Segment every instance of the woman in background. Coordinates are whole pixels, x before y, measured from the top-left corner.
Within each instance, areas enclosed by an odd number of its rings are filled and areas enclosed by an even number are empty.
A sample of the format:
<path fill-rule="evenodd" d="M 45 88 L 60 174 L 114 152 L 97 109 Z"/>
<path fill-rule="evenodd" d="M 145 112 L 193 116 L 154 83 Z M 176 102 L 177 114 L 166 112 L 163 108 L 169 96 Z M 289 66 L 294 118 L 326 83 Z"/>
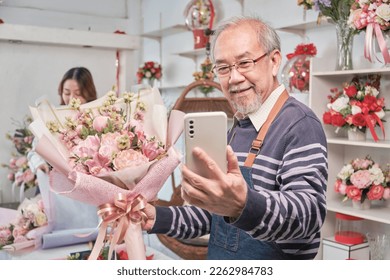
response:
<path fill-rule="evenodd" d="M 76 98 L 80 100 L 82 105 L 83 104 L 97 99 L 97 94 L 93 78 L 90 72 L 87 68 L 83 67 L 76 67 L 68 70 L 64 75 L 59 84 L 58 91 L 60 98 L 60 105 L 68 105 L 72 98 Z M 47 163 L 37 154 L 33 148 L 28 154 L 28 162 L 31 170 L 35 175 L 38 169 L 39 169 L 46 173 L 50 172 L 49 171 L 49 167 Z"/>

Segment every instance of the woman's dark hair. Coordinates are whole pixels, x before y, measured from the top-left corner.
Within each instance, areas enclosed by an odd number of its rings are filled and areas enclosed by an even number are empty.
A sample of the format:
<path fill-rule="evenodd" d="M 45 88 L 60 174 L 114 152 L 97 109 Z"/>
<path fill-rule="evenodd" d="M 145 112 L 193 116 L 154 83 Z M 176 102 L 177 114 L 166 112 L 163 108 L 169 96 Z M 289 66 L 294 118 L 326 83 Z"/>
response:
<path fill-rule="evenodd" d="M 60 94 L 61 105 L 66 105 L 62 97 L 63 88 L 65 81 L 71 79 L 76 80 L 79 86 L 80 91 L 81 95 L 85 98 L 87 102 L 93 101 L 93 100 L 97 99 L 97 94 L 93 78 L 90 72 L 87 68 L 81 67 L 76 67 L 68 70 L 64 75 L 59 85 L 58 90 L 59 96 Z"/>

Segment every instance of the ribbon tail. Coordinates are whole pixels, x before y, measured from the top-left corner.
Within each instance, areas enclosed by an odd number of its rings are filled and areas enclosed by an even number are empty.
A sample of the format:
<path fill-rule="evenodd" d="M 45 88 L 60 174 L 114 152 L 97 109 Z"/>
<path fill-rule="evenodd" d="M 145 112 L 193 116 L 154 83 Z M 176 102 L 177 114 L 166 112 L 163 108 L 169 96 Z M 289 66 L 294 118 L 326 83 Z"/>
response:
<path fill-rule="evenodd" d="M 365 58 L 372 62 L 371 56 L 372 50 L 373 28 L 372 24 L 368 24 L 366 30 L 365 43 L 364 50 L 364 54 Z"/>
<path fill-rule="evenodd" d="M 116 246 L 120 241 L 122 235 L 122 229 L 125 227 L 127 218 L 128 217 L 124 216 L 120 219 L 118 226 L 115 229 L 114 235 L 113 236 L 110 242 L 108 258 L 109 260 L 112 258 L 113 252 L 116 247 Z"/>
<path fill-rule="evenodd" d="M 103 222 L 101 227 L 100 227 L 98 235 L 96 241 L 89 257 L 88 260 L 97 260 L 98 257 L 104 244 L 104 240 L 106 235 L 106 232 L 108 224 L 104 222 Z"/>
<path fill-rule="evenodd" d="M 381 129 L 383 137 L 384 140 L 385 138 L 385 131 L 383 123 L 379 117 L 375 114 L 373 114 L 374 119 L 376 120 Z"/>
<path fill-rule="evenodd" d="M 383 56 L 384 62 L 382 63 L 386 64 L 390 63 L 390 56 L 389 51 L 386 45 L 386 42 L 383 36 L 382 30 L 380 28 L 379 24 L 375 24 L 375 33 L 379 47 Z"/>
<path fill-rule="evenodd" d="M 379 139 L 374 129 L 374 127 L 371 121 L 371 117 L 368 115 L 366 116 L 365 117 L 366 123 L 369 128 L 375 142 L 377 142 Z"/>

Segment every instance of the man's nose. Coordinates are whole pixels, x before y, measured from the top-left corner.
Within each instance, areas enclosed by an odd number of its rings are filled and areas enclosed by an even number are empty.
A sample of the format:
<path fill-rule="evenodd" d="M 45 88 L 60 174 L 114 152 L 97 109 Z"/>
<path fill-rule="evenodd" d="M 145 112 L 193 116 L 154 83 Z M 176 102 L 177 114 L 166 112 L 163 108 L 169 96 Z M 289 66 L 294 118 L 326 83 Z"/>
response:
<path fill-rule="evenodd" d="M 231 67 L 229 83 L 232 84 L 234 84 L 238 82 L 241 82 L 246 79 L 245 78 L 236 68 L 237 67 Z"/>

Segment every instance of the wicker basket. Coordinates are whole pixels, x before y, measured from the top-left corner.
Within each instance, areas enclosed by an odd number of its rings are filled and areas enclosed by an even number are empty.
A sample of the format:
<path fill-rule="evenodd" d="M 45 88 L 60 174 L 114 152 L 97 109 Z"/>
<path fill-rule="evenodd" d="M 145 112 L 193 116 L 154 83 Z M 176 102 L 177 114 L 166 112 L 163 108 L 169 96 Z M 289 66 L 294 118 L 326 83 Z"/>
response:
<path fill-rule="evenodd" d="M 161 243 L 163 244 L 169 249 L 182 258 L 186 260 L 205 260 L 207 257 L 207 253 L 208 247 L 206 246 L 199 246 L 188 244 L 186 244 L 174 238 L 169 237 L 165 235 L 162 235 L 158 234 L 157 236 Z"/>
<path fill-rule="evenodd" d="M 193 89 L 200 86 L 211 86 L 221 91 L 221 85 L 211 80 L 199 80 L 194 82 L 193 82 L 186 87 L 176 102 L 173 108 L 174 109 L 182 111 L 186 113 L 206 111 L 224 111 L 230 119 L 233 116 L 234 112 L 233 108 L 226 98 L 222 97 L 212 97 L 192 98 L 188 98 L 187 95 Z M 200 243 L 195 239 L 191 244 L 191 240 L 182 241 L 162 234 L 156 234 L 161 243 L 165 245 L 169 249 L 182 258 L 188 260 L 203 260 L 207 258 L 208 246 L 204 244 L 204 240 Z M 181 196 L 181 185 L 176 186 L 173 174 L 171 177 L 172 183 L 173 193 L 169 201 L 161 200 L 157 200 L 154 204 L 161 206 L 181 206 L 184 202 Z"/>

